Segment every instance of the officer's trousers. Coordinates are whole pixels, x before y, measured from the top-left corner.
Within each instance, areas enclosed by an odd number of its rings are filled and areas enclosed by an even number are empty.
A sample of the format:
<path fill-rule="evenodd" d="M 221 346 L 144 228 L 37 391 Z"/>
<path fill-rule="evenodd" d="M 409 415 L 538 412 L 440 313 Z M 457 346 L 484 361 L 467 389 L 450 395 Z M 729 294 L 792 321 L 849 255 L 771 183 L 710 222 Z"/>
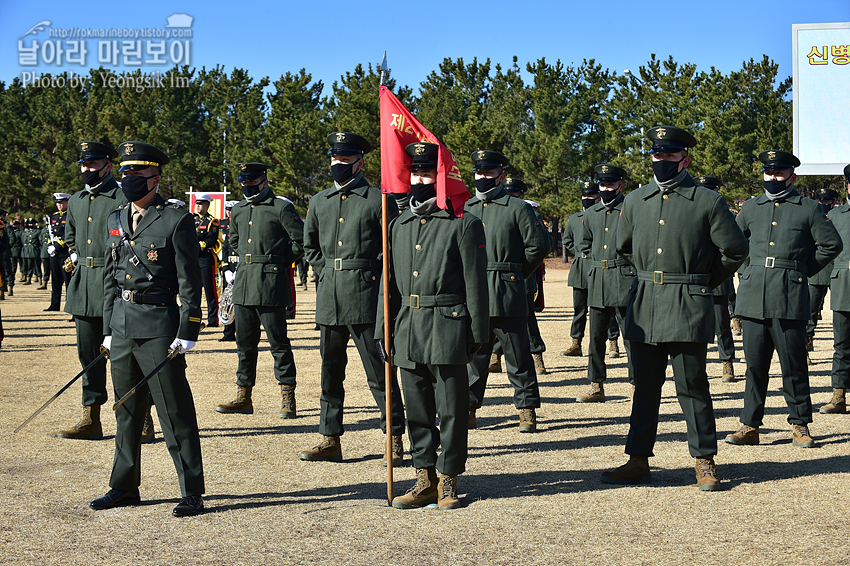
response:
<path fill-rule="evenodd" d="M 771 359 L 775 349 L 778 356 L 782 373 L 783 386 L 782 390 L 789 410 L 788 423 L 804 425 L 812 422 L 812 406 L 805 346 L 806 340 L 806 320 L 774 319 L 760 319 L 742 318 L 744 352 L 747 364 L 744 406 L 740 421 L 747 426 L 760 427 L 763 423 Z"/>
<path fill-rule="evenodd" d="M 669 356 L 673 369 L 677 396 L 686 421 L 689 452 L 695 458 L 717 454 L 716 426 L 706 370 L 707 343 L 674 342 L 654 344 L 632 341 L 631 346 L 634 359 L 635 389 L 630 420 L 630 425 L 625 452 L 634 456 L 652 457 L 656 438 L 661 398 Z"/>
<path fill-rule="evenodd" d="M 541 407 L 538 383 L 529 343 L 526 317 L 490 317 L 489 341 L 475 355 L 468 365 L 470 408 L 480 408 L 483 402 L 489 372 L 488 367 L 496 338 L 502 344 L 504 351 L 506 373 L 510 382 L 514 388 L 514 402 L 517 409 Z"/>
<path fill-rule="evenodd" d="M 192 394 L 185 374 L 186 364 L 184 355 L 177 355 L 115 412 L 117 424 L 115 452 L 110 487 L 121 490 L 131 490 L 139 487 L 141 466 L 141 436 L 145 418 L 149 405 L 149 394 L 153 397 L 166 445 L 176 468 L 182 496 L 201 495 L 205 489 L 199 432 Z M 113 334 L 110 356 L 115 399 L 121 398 L 159 363 L 165 359 L 173 337 L 164 337 L 141 340 L 132 340 Z"/>
<path fill-rule="evenodd" d="M 408 433 L 411 443 L 414 468 L 421 468 L 435 466 L 441 474 L 456 475 L 464 472 L 468 454 L 468 382 L 466 365 L 426 365 L 417 363 L 414 369 L 399 369 L 408 415 Z M 440 419 L 439 429 L 436 424 L 436 416 Z M 437 455 L 438 446 L 442 448 L 441 454 Z"/>
<path fill-rule="evenodd" d="M 715 332 L 717 337 L 718 353 L 720 361 L 727 361 L 735 359 L 734 341 L 731 330 L 731 319 L 729 305 L 729 297 L 725 295 L 720 296 L 714 296 L 714 306 L 716 327 Z"/>
<path fill-rule="evenodd" d="M 850 388 L 850 311 L 833 311 L 834 352 L 831 376 L 831 387 L 836 388 L 846 389 Z"/>
<path fill-rule="evenodd" d="M 286 306 L 274 307 L 234 305 L 234 323 L 236 327 L 236 342 L 238 359 L 237 376 L 237 385 L 245 387 L 254 387 L 256 380 L 256 372 L 261 323 L 266 332 L 274 362 L 274 375 L 279 384 L 296 386 L 296 369 L 290 341 L 287 335 Z"/>
<path fill-rule="evenodd" d="M 343 383 L 346 377 L 347 355 L 346 351 L 349 339 L 353 339 L 364 367 L 369 388 L 381 414 L 380 426 L 382 431 L 386 434 L 386 406 L 385 365 L 379 357 L 375 340 L 375 322 L 365 324 L 332 326 L 328 325 L 320 325 L 321 382 L 320 413 L 320 435 L 335 436 L 344 434 L 343 420 L 345 391 Z M 392 435 L 403 435 L 405 427 L 403 402 L 397 378 L 394 373 L 391 384 L 392 408 Z"/>
<path fill-rule="evenodd" d="M 76 330 L 78 356 L 82 367 L 87 367 L 100 353 L 100 347 L 103 342 L 103 317 L 86 317 L 75 315 L 74 318 Z M 103 359 L 83 375 L 82 382 L 82 406 L 103 405 L 108 399 L 106 376 L 107 360 Z"/>
<path fill-rule="evenodd" d="M 612 319 L 615 326 L 623 326 L 627 307 L 606 307 L 600 308 L 590 307 L 590 336 L 588 376 L 592 383 L 603 383 L 607 377 L 607 369 L 605 360 L 606 352 L 606 339 L 611 333 Z M 629 340 L 624 339 L 624 344 L 627 356 L 628 378 L 630 383 L 634 384 L 634 371 L 631 350 L 631 344 Z"/>
<path fill-rule="evenodd" d="M 571 325 L 570 337 L 575 339 L 584 338 L 588 313 L 588 289 L 573 288 L 573 304 L 574 314 Z"/>
<path fill-rule="evenodd" d="M 61 301 L 63 284 L 67 293 L 67 287 L 70 281 L 71 274 L 65 271 L 63 265 L 68 256 L 56 256 L 50 258 L 49 262 L 51 278 L 51 296 L 50 309 L 55 310 L 59 310 Z"/>
<path fill-rule="evenodd" d="M 809 338 L 814 336 L 817 323 L 816 316 L 822 311 L 826 295 L 829 289 L 829 285 L 810 285 L 808 286 L 811 308 L 811 317 L 806 326 L 806 333 Z"/>
<path fill-rule="evenodd" d="M 535 303 L 533 294 L 528 294 L 527 298 L 529 314 L 527 320 L 527 326 L 531 353 L 535 354 L 546 352 L 546 347 L 540 332 L 535 312 Z M 493 349 L 493 353 L 502 356 L 504 352 L 501 342 L 497 340 Z"/>

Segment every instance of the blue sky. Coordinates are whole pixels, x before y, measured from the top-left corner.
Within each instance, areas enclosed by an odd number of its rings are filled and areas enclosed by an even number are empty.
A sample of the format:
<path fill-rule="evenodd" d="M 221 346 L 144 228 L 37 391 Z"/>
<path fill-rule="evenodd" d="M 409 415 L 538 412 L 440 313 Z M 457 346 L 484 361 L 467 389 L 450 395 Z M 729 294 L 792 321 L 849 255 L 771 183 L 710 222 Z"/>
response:
<path fill-rule="evenodd" d="M 485 60 L 509 66 L 515 54 L 522 66 L 541 57 L 571 65 L 592 58 L 611 70 L 637 69 L 655 53 L 663 59 L 670 55 L 679 62 L 691 62 L 707 72 L 712 65 L 725 73 L 740 68 L 742 61 L 768 55 L 780 64 L 780 78 L 792 75 L 791 28 L 792 23 L 850 22 L 850 0 L 811 0 L 680 2 L 639 2 L 612 0 L 581 2 L 528 0 L 523 2 L 496 0 L 473 2 L 434 0 L 427 2 L 276 2 L 249 0 L 226 2 L 190 0 L 180 1 L 108 2 L 101 11 L 92 3 L 44 2 L 15 2 L 4 0 L 0 6 L 0 80 L 7 82 L 25 72 L 80 72 L 97 66 L 97 39 L 88 39 L 89 58 L 84 68 L 76 65 L 21 67 L 17 43 L 21 35 L 44 19 L 52 22 L 46 30 L 20 39 L 26 43 L 48 39 L 49 28 L 163 28 L 172 13 L 192 15 L 191 66 L 245 67 L 255 78 L 267 76 L 274 80 L 287 71 L 297 72 L 302 67 L 326 84 L 326 95 L 332 82 L 360 63 L 378 63 L 385 49 L 397 83 L 415 88 L 446 57 Z M 142 65 L 142 71 L 149 72 L 163 68 Z"/>

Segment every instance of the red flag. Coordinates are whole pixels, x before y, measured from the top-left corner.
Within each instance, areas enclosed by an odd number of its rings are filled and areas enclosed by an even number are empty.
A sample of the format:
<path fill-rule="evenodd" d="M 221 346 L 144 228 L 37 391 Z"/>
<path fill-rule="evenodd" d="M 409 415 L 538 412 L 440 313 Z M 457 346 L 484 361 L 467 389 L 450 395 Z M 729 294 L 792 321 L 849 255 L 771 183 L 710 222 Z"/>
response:
<path fill-rule="evenodd" d="M 438 206 L 444 210 L 447 206 L 446 199 L 450 198 L 456 216 L 462 216 L 465 202 L 471 197 L 463 181 L 453 156 L 445 146 L 418 121 L 387 87 L 380 86 L 381 139 L 381 159 L 382 193 L 410 193 L 410 174 L 408 170 L 411 160 L 404 150 L 407 145 L 418 141 L 439 144 L 439 149 L 436 186 Z"/>

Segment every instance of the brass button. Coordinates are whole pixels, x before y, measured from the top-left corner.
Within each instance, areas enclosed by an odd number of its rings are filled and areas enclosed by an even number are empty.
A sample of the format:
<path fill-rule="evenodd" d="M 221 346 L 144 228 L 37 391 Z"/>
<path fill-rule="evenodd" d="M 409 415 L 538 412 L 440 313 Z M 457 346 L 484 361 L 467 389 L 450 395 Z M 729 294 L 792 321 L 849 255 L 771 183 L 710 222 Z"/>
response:
<path fill-rule="evenodd" d="M 802 282 L 802 278 L 798 278 L 798 282 Z"/>
<path fill-rule="evenodd" d="M 665 195 L 662 196 L 663 201 L 664 200 L 666 200 L 670 197 L 669 196 L 665 194 Z"/>
<path fill-rule="evenodd" d="M 769 245 L 771 246 L 775 246 L 775 243 L 774 242 L 770 242 Z"/>
<path fill-rule="evenodd" d="M 417 244 L 416 246 L 415 244 L 415 249 L 417 250 L 421 250 L 421 245 Z"/>
<path fill-rule="evenodd" d="M 124 277 L 128 280 L 130 280 L 132 278 L 130 274 L 128 274 Z"/>
<path fill-rule="evenodd" d="M 90 200 L 95 200 L 95 197 L 94 196 L 90 196 Z"/>
<path fill-rule="evenodd" d="M 87 244 L 91 244 L 92 243 L 91 239 L 88 239 L 87 242 Z"/>
<path fill-rule="evenodd" d="M 136 242 L 135 241 L 131 241 L 131 246 L 135 246 L 136 244 Z"/>
<path fill-rule="evenodd" d="M 778 202 L 774 203 L 776 208 L 777 207 L 779 206 L 779 203 Z"/>
<path fill-rule="evenodd" d="M 483 206 L 486 207 L 489 205 L 486 203 L 484 203 Z"/>
<path fill-rule="evenodd" d="M 605 227 L 604 231 L 608 232 L 609 230 L 609 228 L 607 227 Z"/>
<path fill-rule="evenodd" d="M 511 275 L 510 278 L 511 280 L 515 280 L 516 276 L 515 278 L 515 275 Z"/>
<path fill-rule="evenodd" d="M 662 218 L 660 221 L 659 219 L 659 224 L 662 225 L 666 224 L 665 223 L 665 222 Z"/>
<path fill-rule="evenodd" d="M 156 208 L 157 210 L 161 210 L 162 209 L 162 205 L 157 205 Z"/>
<path fill-rule="evenodd" d="M 702 293 L 705 293 L 706 291 L 705 287 L 704 289 L 703 287 L 701 290 Z"/>
<path fill-rule="evenodd" d="M 88 217 L 88 222 L 92 222 L 93 221 L 92 217 Z"/>
<path fill-rule="evenodd" d="M 774 220 L 772 223 L 773 226 L 776 226 L 777 224 L 776 220 L 775 222 Z"/>
<path fill-rule="evenodd" d="M 457 317 L 458 315 L 459 314 L 455 311 L 453 311 L 452 314 L 453 317 Z"/>
<path fill-rule="evenodd" d="M 486 227 L 486 223 L 482 222 L 482 226 Z M 424 221 L 423 222 L 424 224 Z"/>
<path fill-rule="evenodd" d="M 657 251 L 658 254 L 662 254 L 663 251 L 662 248 L 658 248 Z"/>
<path fill-rule="evenodd" d="M 275 271 L 279 270 L 278 269 L 278 267 L 276 266 L 272 269 Z"/>
<path fill-rule="evenodd" d="M 252 210 L 254 207 L 255 209 L 255 205 L 251 205 Z"/>
<path fill-rule="evenodd" d="M 424 218 L 423 218 L 420 220 L 420 224 L 424 225 L 425 223 L 426 225 L 427 220 Z"/>
<path fill-rule="evenodd" d="M 248 241 L 248 243 L 252 243 L 252 239 L 250 238 L 246 241 Z"/>
<path fill-rule="evenodd" d="M 372 278 L 373 281 L 376 280 L 376 276 L 373 275 Z"/>
<path fill-rule="evenodd" d="M 155 244 L 152 243 L 150 246 L 151 248 L 155 248 Z"/>
<path fill-rule="evenodd" d="M 609 215 L 611 214 L 611 211 L 606 211 L 606 214 Z"/>
<path fill-rule="evenodd" d="M 413 271 L 413 275 L 414 277 L 418 277 L 419 276 L 419 272 L 417 271 Z"/>
<path fill-rule="evenodd" d="M 342 195 L 341 198 L 341 200 L 346 200 L 347 198 L 347 196 L 346 195 Z"/>
<path fill-rule="evenodd" d="M 343 223 L 344 222 L 344 218 L 339 218 L 339 223 Z"/>
<path fill-rule="evenodd" d="M 607 249 L 608 247 L 606 243 L 604 246 L 603 244 L 603 249 Z"/>
<path fill-rule="evenodd" d="M 342 241 L 338 241 L 338 246 L 342 246 L 343 244 L 343 242 Z"/>
<path fill-rule="evenodd" d="M 249 225 L 253 225 L 253 221 L 249 221 L 248 223 Z"/>

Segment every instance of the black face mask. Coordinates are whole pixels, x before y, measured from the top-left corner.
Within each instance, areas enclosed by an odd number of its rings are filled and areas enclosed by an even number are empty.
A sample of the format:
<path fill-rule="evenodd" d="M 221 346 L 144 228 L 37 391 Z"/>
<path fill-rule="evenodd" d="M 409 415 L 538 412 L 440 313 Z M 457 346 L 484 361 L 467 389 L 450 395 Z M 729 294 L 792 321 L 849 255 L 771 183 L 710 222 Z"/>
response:
<path fill-rule="evenodd" d="M 143 198 L 149 193 L 151 189 L 148 189 L 147 182 L 151 177 L 148 177 L 140 175 L 131 175 L 122 177 L 121 189 L 128 201 L 135 202 Z"/>
<path fill-rule="evenodd" d="M 664 182 L 671 180 L 679 174 L 679 165 L 682 160 L 678 161 L 665 161 L 653 161 L 652 165 L 655 178 L 659 181 Z"/>
<path fill-rule="evenodd" d="M 600 190 L 599 194 L 603 203 L 608 204 L 614 201 L 617 195 L 617 190 Z"/>
<path fill-rule="evenodd" d="M 347 163 L 338 163 L 331 165 L 331 171 L 333 179 L 340 185 L 344 184 L 354 176 L 353 168 L 358 161 L 355 162 L 346 164 Z"/>
<path fill-rule="evenodd" d="M 436 188 L 435 183 L 431 183 L 427 184 L 411 184 L 411 190 L 412 198 L 418 203 L 423 203 L 432 198 L 436 197 Z"/>
<path fill-rule="evenodd" d="M 483 178 L 475 180 L 475 187 L 478 192 L 484 193 L 494 188 L 498 183 L 498 177 L 496 178 Z"/>
<path fill-rule="evenodd" d="M 260 193 L 261 189 L 260 188 L 263 183 L 261 182 L 256 185 L 244 185 L 241 187 L 244 197 L 249 198 L 255 196 Z"/>
<path fill-rule="evenodd" d="M 596 200 L 595 198 L 582 198 L 581 201 L 582 202 L 582 206 L 585 210 L 589 208 L 595 204 Z"/>
<path fill-rule="evenodd" d="M 822 211 L 825 215 L 830 211 L 833 205 L 833 203 L 829 203 L 821 202 L 820 204 L 819 202 Z"/>
<path fill-rule="evenodd" d="M 82 172 L 81 176 L 86 185 L 90 187 L 94 187 L 100 183 L 102 179 L 101 172 L 109 163 L 103 165 L 100 169 L 93 171 L 86 171 Z"/>
<path fill-rule="evenodd" d="M 764 181 L 764 185 L 765 189 L 768 193 L 775 194 L 781 193 L 786 190 L 786 180 L 777 180 L 773 179 L 775 180 Z"/>

